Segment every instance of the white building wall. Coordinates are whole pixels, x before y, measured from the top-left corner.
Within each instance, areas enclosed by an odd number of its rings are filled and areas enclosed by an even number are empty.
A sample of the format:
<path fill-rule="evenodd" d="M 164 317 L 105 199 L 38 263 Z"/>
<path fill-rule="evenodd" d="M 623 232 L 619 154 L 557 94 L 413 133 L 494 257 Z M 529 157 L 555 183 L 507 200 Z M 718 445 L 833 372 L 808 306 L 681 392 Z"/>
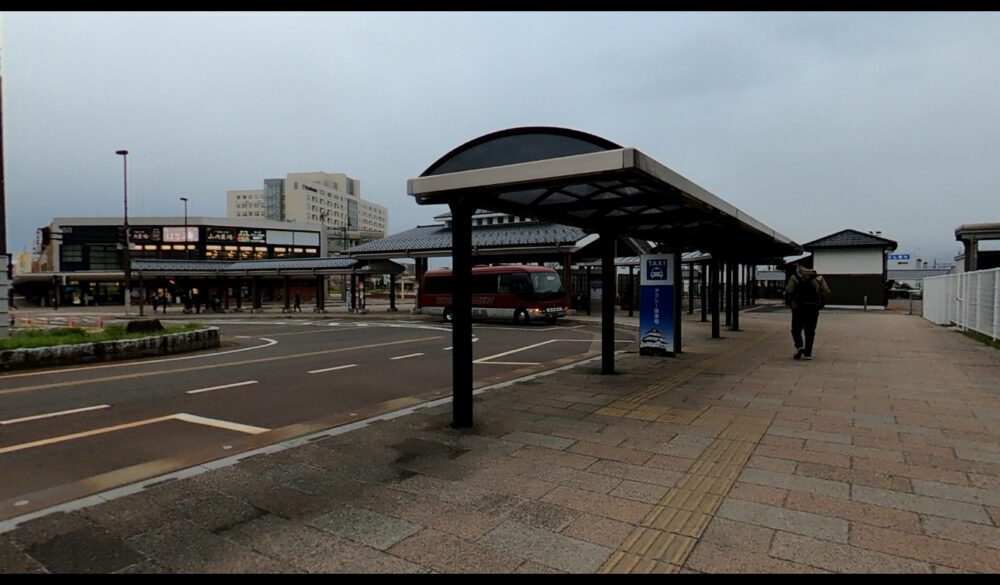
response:
<path fill-rule="evenodd" d="M 814 251 L 813 266 L 822 275 L 846 274 L 882 274 L 884 265 L 883 254 L 880 248 L 860 248 L 856 249 L 841 249 L 819 250 Z"/>
<path fill-rule="evenodd" d="M 242 190 L 231 190 L 227 191 L 227 218 L 255 218 L 259 219 L 264 218 L 263 201 L 264 193 L 263 189 L 246 189 Z"/>

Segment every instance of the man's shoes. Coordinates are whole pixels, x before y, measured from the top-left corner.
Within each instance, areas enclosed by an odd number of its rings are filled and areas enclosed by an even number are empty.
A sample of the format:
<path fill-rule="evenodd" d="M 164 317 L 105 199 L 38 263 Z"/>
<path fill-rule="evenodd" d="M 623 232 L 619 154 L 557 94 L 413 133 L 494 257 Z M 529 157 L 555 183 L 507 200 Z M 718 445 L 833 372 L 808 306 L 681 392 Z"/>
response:
<path fill-rule="evenodd" d="M 803 359 L 807 360 L 811 360 L 812 358 L 813 357 L 809 354 L 804 354 L 803 357 Z"/>
<path fill-rule="evenodd" d="M 804 350 L 802 349 L 798 349 L 796 353 L 793 357 L 794 360 L 800 360 L 804 354 Z"/>

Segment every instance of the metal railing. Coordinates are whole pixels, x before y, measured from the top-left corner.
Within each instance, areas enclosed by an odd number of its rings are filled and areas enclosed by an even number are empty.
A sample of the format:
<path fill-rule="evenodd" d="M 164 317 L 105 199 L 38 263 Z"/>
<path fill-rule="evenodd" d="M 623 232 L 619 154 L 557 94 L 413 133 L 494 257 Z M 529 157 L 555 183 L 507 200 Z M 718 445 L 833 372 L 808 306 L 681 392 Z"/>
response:
<path fill-rule="evenodd" d="M 987 336 L 994 340 L 1000 339 L 1000 268 L 994 269 L 937 276 L 924 279 L 923 317 L 937 324 L 958 326 L 964 330 L 972 330 Z"/>

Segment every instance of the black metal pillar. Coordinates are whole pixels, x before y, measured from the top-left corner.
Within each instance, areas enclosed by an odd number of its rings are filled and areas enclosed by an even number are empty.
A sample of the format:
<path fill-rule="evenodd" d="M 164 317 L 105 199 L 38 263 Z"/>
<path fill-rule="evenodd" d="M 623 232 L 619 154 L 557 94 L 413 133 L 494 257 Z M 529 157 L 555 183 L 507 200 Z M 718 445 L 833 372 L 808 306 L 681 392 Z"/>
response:
<path fill-rule="evenodd" d="M 283 299 L 284 303 L 283 312 L 290 312 L 290 301 L 288 285 L 289 281 L 289 278 L 286 274 L 283 278 Z"/>
<path fill-rule="evenodd" d="M 326 275 L 316 275 L 316 311 L 320 313 L 325 312 L 325 287 Z"/>
<path fill-rule="evenodd" d="M 350 277 L 350 312 L 358 312 L 359 310 L 358 306 L 357 281 L 357 276 L 353 271 Z"/>
<path fill-rule="evenodd" d="M 709 270 L 709 264 L 703 260 L 701 263 L 701 274 L 699 279 L 700 291 L 701 317 L 701 321 L 703 322 L 707 321 L 708 302 L 707 301 L 708 288 Z"/>
<path fill-rule="evenodd" d="M 260 312 L 262 309 L 261 293 L 260 278 L 259 276 L 251 276 L 251 297 L 252 301 L 251 312 Z"/>
<path fill-rule="evenodd" d="M 732 290 L 732 321 L 731 330 L 735 331 L 739 331 L 739 321 L 741 289 L 739 284 L 740 264 L 734 261 L 731 266 Z"/>
<path fill-rule="evenodd" d="M 719 309 L 719 261 L 713 253 L 713 257 L 710 262 L 710 272 L 709 296 L 711 307 L 711 322 L 712 338 L 720 338 Z"/>
<path fill-rule="evenodd" d="M 584 296 L 586 305 L 586 313 L 589 317 L 591 314 L 591 301 L 590 294 L 591 270 L 591 266 L 588 265 L 586 268 L 586 279 Z"/>
<path fill-rule="evenodd" d="M 395 274 L 389 274 L 389 306 L 388 311 L 393 312 L 398 310 L 395 303 L 396 299 L 396 290 L 395 292 L 396 285 Z"/>
<path fill-rule="evenodd" d="M 688 262 L 688 315 L 693 314 L 695 289 L 695 283 L 694 277 L 695 271 L 693 262 Z"/>
<path fill-rule="evenodd" d="M 614 263 L 615 247 L 615 237 L 607 233 L 602 233 L 600 237 L 602 261 L 601 273 L 602 287 L 602 374 L 614 374 L 614 333 L 615 293 L 617 276 Z"/>
<path fill-rule="evenodd" d="M 471 217 L 475 207 L 460 197 L 449 204 L 452 216 L 453 273 L 452 271 L 453 349 L 453 416 L 452 427 L 470 427 L 473 423 L 473 368 L 471 303 L 472 235 Z"/>
<path fill-rule="evenodd" d="M 682 344 L 682 312 L 683 300 L 680 294 L 675 295 L 672 309 L 674 317 L 674 353 L 680 353 Z M 674 269 L 673 282 L 676 283 L 675 290 L 681 290 L 682 277 L 681 254 L 675 251 L 674 256 Z M 689 299 L 693 292 L 689 290 Z"/>

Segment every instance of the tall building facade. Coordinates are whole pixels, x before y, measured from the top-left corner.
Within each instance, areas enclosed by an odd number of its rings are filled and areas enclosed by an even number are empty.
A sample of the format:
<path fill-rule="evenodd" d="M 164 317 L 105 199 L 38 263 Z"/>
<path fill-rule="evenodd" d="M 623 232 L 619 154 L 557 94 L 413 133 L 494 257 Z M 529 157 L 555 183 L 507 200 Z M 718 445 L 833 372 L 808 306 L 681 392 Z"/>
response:
<path fill-rule="evenodd" d="M 262 189 L 227 190 L 227 217 L 235 219 L 266 219 L 276 221 L 290 221 L 322 225 L 327 229 L 328 250 L 341 250 L 356 244 L 385 237 L 387 233 L 388 220 L 386 207 L 361 199 L 361 182 L 341 173 L 308 172 L 287 174 L 285 178 L 266 178 Z"/>

